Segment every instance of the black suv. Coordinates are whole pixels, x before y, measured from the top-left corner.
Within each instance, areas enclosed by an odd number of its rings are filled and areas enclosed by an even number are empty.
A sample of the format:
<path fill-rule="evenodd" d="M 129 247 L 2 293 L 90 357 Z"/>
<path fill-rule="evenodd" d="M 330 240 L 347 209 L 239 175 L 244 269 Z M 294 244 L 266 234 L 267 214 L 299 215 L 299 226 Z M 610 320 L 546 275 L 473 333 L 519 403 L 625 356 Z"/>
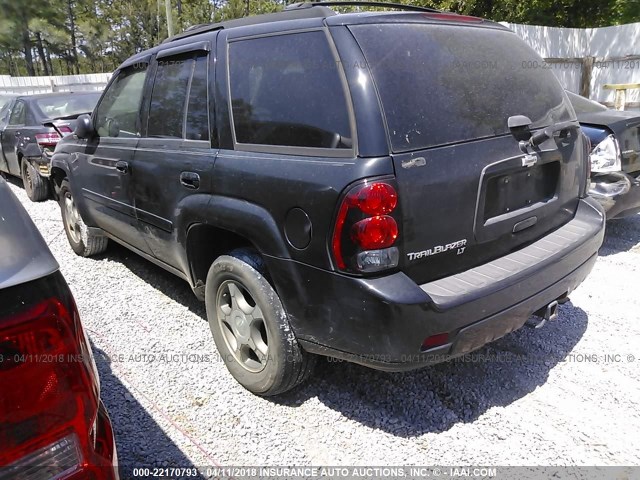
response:
<path fill-rule="evenodd" d="M 600 205 L 586 197 L 588 149 L 567 96 L 550 70 L 523 68 L 541 59 L 513 33 L 498 24 L 476 18 L 427 10 L 338 14 L 326 6 L 306 3 L 290 6 L 283 12 L 194 28 L 126 61 L 118 68 L 91 117 L 79 117 L 75 135 L 60 141 L 53 158 L 53 173 L 67 236 L 76 254 L 91 255 L 104 251 L 110 238 L 188 281 L 198 297 L 206 302 L 207 314 L 218 350 L 235 379 L 252 392 L 266 396 L 286 391 L 307 377 L 317 353 L 391 371 L 412 369 L 469 352 L 522 326 L 534 311 L 548 318 L 590 272 L 603 239 L 604 216 Z"/>

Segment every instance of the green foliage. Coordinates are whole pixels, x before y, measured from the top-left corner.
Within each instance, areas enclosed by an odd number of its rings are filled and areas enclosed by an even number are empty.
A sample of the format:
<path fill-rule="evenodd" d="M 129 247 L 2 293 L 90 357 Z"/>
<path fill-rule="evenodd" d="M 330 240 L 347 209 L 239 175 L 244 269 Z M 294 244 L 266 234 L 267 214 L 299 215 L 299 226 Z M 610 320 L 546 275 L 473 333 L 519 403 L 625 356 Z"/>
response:
<path fill-rule="evenodd" d="M 165 0 L 32 0 L 22 2 L 12 0 L 0 0 L 0 74 L 22 75 L 109 72 L 131 55 L 158 44 L 167 37 Z M 591 27 L 636 22 L 640 21 L 640 0 L 414 0 L 395 0 L 459 13 L 479 16 L 499 21 L 565 27 Z M 195 25 L 277 11 L 283 8 L 288 0 L 170 0 L 175 31 L 179 32 Z M 339 8 L 346 11 L 354 8 Z"/>
<path fill-rule="evenodd" d="M 640 0 L 480 0 L 418 0 L 419 4 L 459 13 L 478 16 L 494 20 L 536 25 L 577 28 L 596 27 L 636 22 L 640 21 Z"/>

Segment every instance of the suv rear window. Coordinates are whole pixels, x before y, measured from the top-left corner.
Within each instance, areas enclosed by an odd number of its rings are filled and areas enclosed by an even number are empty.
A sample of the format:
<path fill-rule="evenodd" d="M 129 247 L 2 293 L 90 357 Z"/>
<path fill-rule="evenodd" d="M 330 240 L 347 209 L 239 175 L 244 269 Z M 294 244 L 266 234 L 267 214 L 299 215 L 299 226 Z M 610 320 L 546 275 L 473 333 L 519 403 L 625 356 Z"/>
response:
<path fill-rule="evenodd" d="M 532 127 L 545 126 L 552 123 L 572 119 L 572 109 L 564 97 L 562 88 L 550 70 L 533 67 L 542 64 L 539 56 L 513 33 L 494 29 L 418 24 L 385 24 L 381 25 L 355 25 L 350 28 L 361 47 L 371 70 L 383 105 L 393 151 L 400 152 L 509 133 L 506 120 L 513 115 L 526 115 L 533 121 Z"/>
<path fill-rule="evenodd" d="M 340 80 L 337 63 L 330 50 L 325 34 L 319 31 L 265 37 L 232 42 L 229 46 L 230 78 L 233 119 L 237 143 L 301 147 L 332 148 L 351 148 L 349 117 L 343 88 Z"/>

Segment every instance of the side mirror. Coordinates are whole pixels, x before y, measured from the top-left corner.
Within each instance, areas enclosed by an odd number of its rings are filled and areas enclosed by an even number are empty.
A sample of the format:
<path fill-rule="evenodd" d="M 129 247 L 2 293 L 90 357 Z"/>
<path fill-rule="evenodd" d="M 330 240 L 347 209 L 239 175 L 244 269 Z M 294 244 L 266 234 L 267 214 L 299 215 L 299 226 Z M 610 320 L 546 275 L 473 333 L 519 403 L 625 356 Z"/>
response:
<path fill-rule="evenodd" d="M 77 118 L 76 122 L 76 126 L 74 132 L 75 135 L 82 139 L 86 139 L 92 137 L 95 132 L 92 121 L 91 117 L 87 114 L 82 114 Z"/>
<path fill-rule="evenodd" d="M 521 115 L 516 115 L 508 118 L 508 127 L 511 133 L 517 141 L 528 141 L 531 136 L 530 126 L 532 122 L 527 116 Z"/>

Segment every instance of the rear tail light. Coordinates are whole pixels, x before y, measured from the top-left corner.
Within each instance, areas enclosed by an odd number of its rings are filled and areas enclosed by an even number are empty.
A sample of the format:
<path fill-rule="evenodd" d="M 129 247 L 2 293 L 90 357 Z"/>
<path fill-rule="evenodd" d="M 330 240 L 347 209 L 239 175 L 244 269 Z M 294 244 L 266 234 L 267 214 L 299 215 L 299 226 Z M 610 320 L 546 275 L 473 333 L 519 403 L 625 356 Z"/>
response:
<path fill-rule="evenodd" d="M 41 133 L 35 135 L 38 145 L 43 148 L 54 148 L 60 140 L 60 135 L 56 132 L 51 132 L 49 133 Z"/>
<path fill-rule="evenodd" d="M 614 135 L 609 135 L 602 141 L 593 147 L 590 151 L 589 162 L 590 170 L 594 172 L 601 173 L 618 172 L 622 170 L 620 148 Z"/>
<path fill-rule="evenodd" d="M 386 248 L 392 246 L 398 235 L 398 227 L 394 218 L 388 215 L 376 216 L 363 219 L 354 224 L 351 229 L 351 240 L 361 248 L 366 250 L 373 249 Z"/>
<path fill-rule="evenodd" d="M 54 148 L 60 140 L 61 136 L 56 132 L 50 132 L 46 133 L 40 133 L 35 135 L 36 141 L 40 147 L 45 148 Z M 64 137 L 65 136 L 73 132 L 72 131 L 69 125 L 62 125 L 57 127 Z"/>
<path fill-rule="evenodd" d="M 584 198 L 588 196 L 591 184 L 592 164 L 591 159 L 591 155 L 592 145 L 589 137 L 583 133 L 581 135 L 583 143 L 583 162 L 584 167 L 583 169 L 585 177 L 583 187 L 580 193 L 580 197 Z"/>
<path fill-rule="evenodd" d="M 399 251 L 395 244 L 399 235 L 398 217 L 398 193 L 391 180 L 381 180 L 379 181 L 367 181 L 350 188 L 342 200 L 337 216 L 332 237 L 332 251 L 335 264 L 340 270 L 358 273 L 374 272 L 396 267 L 399 259 Z"/>
<path fill-rule="evenodd" d="M 0 480 L 5 480 L 23 478 L 30 480 L 55 480 L 67 477 L 72 474 L 77 470 L 81 460 L 78 440 L 76 434 L 71 434 L 29 454 L 19 460 L 8 467 L 5 467 L 0 475 Z"/>
<path fill-rule="evenodd" d="M 91 432 L 95 425 L 99 402 L 99 384 L 94 361 L 73 300 L 69 294 L 64 300 L 49 298 L 19 312 L 0 318 L 0 465 L 6 466 L 0 477 L 16 468 L 23 472 L 36 466 L 54 465 L 59 469 L 45 477 L 49 479 L 65 476 L 74 471 L 85 471 L 99 465 L 108 466 L 106 459 L 96 457 Z M 94 470 L 95 478 L 101 478 L 110 471 L 103 468 Z"/>
<path fill-rule="evenodd" d="M 380 182 L 376 182 L 362 186 L 352 193 L 353 203 L 364 213 L 370 215 L 379 215 L 391 213 L 396 208 L 398 199 L 395 189 L 389 184 Z"/>

